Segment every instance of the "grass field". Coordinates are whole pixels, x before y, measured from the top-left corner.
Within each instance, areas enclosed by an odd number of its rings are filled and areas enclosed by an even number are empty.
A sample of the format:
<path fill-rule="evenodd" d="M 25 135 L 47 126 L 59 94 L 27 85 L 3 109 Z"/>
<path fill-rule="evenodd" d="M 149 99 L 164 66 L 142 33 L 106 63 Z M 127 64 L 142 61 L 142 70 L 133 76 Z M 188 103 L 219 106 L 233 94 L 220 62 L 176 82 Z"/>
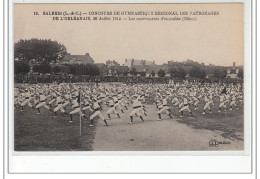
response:
<path fill-rule="evenodd" d="M 92 144 L 94 139 L 95 133 L 95 127 L 90 127 L 88 126 L 90 122 L 82 118 L 82 133 L 81 138 L 79 132 L 79 115 L 74 115 L 74 122 L 69 123 L 69 117 L 63 117 L 59 114 L 57 118 L 47 110 L 42 110 L 42 114 L 38 115 L 37 112 L 27 107 L 24 111 L 16 110 L 14 114 L 14 132 L 15 130 L 14 139 L 14 147 L 15 151 L 72 151 L 87 151 L 92 150 Z"/>
<path fill-rule="evenodd" d="M 207 111 L 205 115 L 200 114 L 202 113 L 203 105 L 199 105 L 199 110 L 196 111 L 192 110 L 193 115 L 192 116 L 188 116 L 188 111 L 187 113 L 183 115 L 187 116 L 183 118 L 178 117 L 178 122 L 181 123 L 185 124 L 193 128 L 200 129 L 205 129 L 215 131 L 215 130 L 220 131 L 222 136 L 231 140 L 239 140 L 243 141 L 244 139 L 244 114 L 243 105 L 237 103 L 239 107 L 239 109 L 235 109 L 234 107 L 232 111 L 231 112 L 228 108 L 226 112 L 222 109 L 220 113 L 218 110 L 219 102 L 216 102 L 214 107 L 211 109 L 213 113 L 208 113 Z M 173 110 L 175 114 L 178 114 L 178 109 L 174 109 L 172 106 L 172 112 Z M 193 105 L 190 109 L 194 109 Z"/>
<path fill-rule="evenodd" d="M 60 112 L 56 118 L 48 111 L 44 109 L 41 109 L 42 114 L 38 115 L 37 112 L 28 107 L 26 107 L 24 111 L 16 110 L 14 112 L 14 145 L 15 151 L 89 151 L 93 150 L 93 144 L 95 137 L 96 127 L 89 127 L 90 121 L 82 120 L 82 136 L 79 135 L 79 115 L 73 116 L 74 122 L 69 124 L 69 117 L 61 116 Z M 243 107 L 241 104 L 239 110 L 235 109 L 231 111 L 223 112 L 218 113 L 218 102 L 216 102 L 212 110 L 213 114 L 206 113 L 206 115 L 201 114 L 203 106 L 201 105 L 199 111 L 193 111 L 193 116 L 188 116 L 188 112 L 184 112 L 184 118 L 180 118 L 178 112 L 179 110 L 170 105 L 174 118 L 177 122 L 195 129 L 217 131 L 225 138 L 235 141 L 243 141 L 244 127 Z M 149 119 L 151 123 L 156 123 L 157 116 L 155 111 L 152 116 L 148 111 L 144 119 Z M 123 120 L 126 126 L 129 119 L 128 115 L 130 112 L 131 109 L 125 112 Z M 148 108 L 156 110 L 155 109 L 154 105 Z M 103 112 L 107 111 L 107 107 L 105 107 Z M 139 125 L 148 125 L 145 123 L 143 124 L 136 124 Z M 166 116 L 162 115 L 163 120 Z M 190 109 L 194 109 L 193 105 Z"/>

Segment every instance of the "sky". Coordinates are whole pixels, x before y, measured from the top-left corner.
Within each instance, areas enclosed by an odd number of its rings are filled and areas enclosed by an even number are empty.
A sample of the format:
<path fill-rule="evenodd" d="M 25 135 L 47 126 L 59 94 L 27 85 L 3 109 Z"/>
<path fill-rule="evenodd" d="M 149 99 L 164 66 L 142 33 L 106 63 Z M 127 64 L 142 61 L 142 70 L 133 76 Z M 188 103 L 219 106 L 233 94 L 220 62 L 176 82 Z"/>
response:
<path fill-rule="evenodd" d="M 116 4 L 14 4 L 13 39 L 14 43 L 22 39 L 29 39 L 34 38 L 55 40 L 65 45 L 69 54 L 76 55 L 82 55 L 88 52 L 96 63 L 105 63 L 106 60 L 115 60 L 122 64 L 124 63 L 125 59 L 154 60 L 156 64 L 161 64 L 166 63 L 171 60 L 178 61 L 183 61 L 187 59 L 191 59 L 201 63 L 225 66 L 231 66 L 234 61 L 238 65 L 243 65 L 244 58 L 243 45 L 243 4 L 239 3 L 234 4 Z M 202 11 L 218 11 L 220 15 L 214 16 L 206 16 L 204 15 L 192 16 L 198 19 L 195 21 L 132 21 L 128 20 L 114 21 L 58 21 L 52 20 L 53 16 L 43 15 L 43 12 L 49 12 L 51 11 L 69 11 L 87 12 L 106 11 L 145 11 L 150 12 L 161 11 L 165 12 Z M 40 14 L 36 16 L 32 13 L 37 11 Z M 126 17 L 138 17 L 136 16 L 123 16 Z M 163 16 L 152 16 L 160 18 Z M 177 15 L 177 17 L 185 17 L 183 16 Z M 175 15 L 170 17 L 176 17 Z"/>

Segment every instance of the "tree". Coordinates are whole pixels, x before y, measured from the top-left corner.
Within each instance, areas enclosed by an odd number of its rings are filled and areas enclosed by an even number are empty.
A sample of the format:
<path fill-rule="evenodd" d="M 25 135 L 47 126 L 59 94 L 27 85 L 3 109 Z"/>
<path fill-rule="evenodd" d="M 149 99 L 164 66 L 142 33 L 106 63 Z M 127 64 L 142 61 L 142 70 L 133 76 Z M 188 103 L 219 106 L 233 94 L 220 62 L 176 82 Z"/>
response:
<path fill-rule="evenodd" d="M 114 60 L 107 60 L 106 63 L 107 66 L 120 66 L 120 64 Z"/>
<path fill-rule="evenodd" d="M 162 69 L 161 68 L 158 72 L 158 76 L 161 77 L 165 77 L 165 75 L 166 75 L 164 70 Z"/>
<path fill-rule="evenodd" d="M 171 77 L 176 78 L 178 77 L 178 70 L 177 69 L 172 67 L 173 68 L 170 68 L 169 72 L 170 70 L 170 73 Z"/>
<path fill-rule="evenodd" d="M 193 66 L 190 71 L 190 76 L 193 77 L 198 78 L 200 75 L 200 68 L 197 66 Z"/>
<path fill-rule="evenodd" d="M 35 61 L 39 63 L 44 61 L 51 62 L 56 62 L 62 59 L 67 53 L 66 47 L 62 44 L 61 44 L 56 41 L 48 40 L 35 39 L 32 39 L 28 40 L 21 40 L 14 44 L 14 58 L 19 58 L 20 60 L 24 60 L 28 62 L 34 59 Z"/>
<path fill-rule="evenodd" d="M 153 71 L 152 69 L 151 74 L 154 78 L 155 74 L 154 69 Z"/>
<path fill-rule="evenodd" d="M 56 66 L 51 70 L 55 73 L 58 73 L 62 70 L 57 66 Z"/>
<path fill-rule="evenodd" d="M 125 77 L 128 75 L 128 71 L 124 71 L 123 74 Z"/>
<path fill-rule="evenodd" d="M 34 65 L 33 67 L 33 71 L 36 72 L 45 74 L 46 73 L 50 73 L 51 71 L 51 65 L 50 67 L 49 63 L 45 62 L 43 62 L 39 65 Z"/>
<path fill-rule="evenodd" d="M 204 79 L 205 79 L 206 75 L 207 76 L 205 71 L 203 70 L 202 70 L 199 78 Z"/>
<path fill-rule="evenodd" d="M 96 75 L 100 75 L 100 71 L 97 65 L 93 64 L 88 64 L 86 65 L 87 75 L 91 75 L 95 76 Z"/>
<path fill-rule="evenodd" d="M 186 73 L 185 69 L 181 66 L 179 66 L 176 68 L 174 67 L 170 68 L 170 71 L 171 77 L 175 78 L 179 78 L 184 79 L 185 78 L 187 73 Z"/>
<path fill-rule="evenodd" d="M 182 63 L 184 63 L 184 65 L 187 65 L 190 66 L 188 65 L 192 66 L 199 65 L 199 63 L 194 61 L 190 59 L 188 59 Z"/>
<path fill-rule="evenodd" d="M 193 66 L 190 71 L 190 75 L 191 77 L 204 79 L 206 76 L 206 72 L 198 66 Z"/>
<path fill-rule="evenodd" d="M 79 65 L 81 64 L 77 64 L 73 65 L 70 65 L 70 70 L 71 74 L 79 76 L 82 75 L 88 75 L 93 76 L 100 75 L 100 70 L 97 65 L 93 64 Z"/>
<path fill-rule="evenodd" d="M 214 71 L 214 77 L 217 78 L 225 78 L 227 73 L 225 69 L 215 68 Z"/>
<path fill-rule="evenodd" d="M 135 68 L 133 68 L 130 70 L 130 74 L 132 74 L 134 76 L 138 75 L 137 74 L 137 72 Z"/>
<path fill-rule="evenodd" d="M 15 61 L 14 64 L 14 72 L 15 74 L 28 73 L 30 71 L 30 67 L 28 63 L 25 61 Z"/>
<path fill-rule="evenodd" d="M 63 65 L 58 66 L 60 71 L 58 72 L 69 74 L 71 73 L 70 69 L 71 70 L 69 65 L 67 64 Z"/>
<path fill-rule="evenodd" d="M 186 79 L 185 78 L 187 74 L 187 73 L 183 67 L 179 66 L 178 69 L 178 77 L 182 79 Z"/>
<path fill-rule="evenodd" d="M 238 77 L 243 79 L 244 76 L 243 69 L 244 68 L 239 69 L 238 76 Z"/>
<path fill-rule="evenodd" d="M 39 73 L 39 65 L 34 65 L 33 68 L 33 72 L 35 72 Z"/>

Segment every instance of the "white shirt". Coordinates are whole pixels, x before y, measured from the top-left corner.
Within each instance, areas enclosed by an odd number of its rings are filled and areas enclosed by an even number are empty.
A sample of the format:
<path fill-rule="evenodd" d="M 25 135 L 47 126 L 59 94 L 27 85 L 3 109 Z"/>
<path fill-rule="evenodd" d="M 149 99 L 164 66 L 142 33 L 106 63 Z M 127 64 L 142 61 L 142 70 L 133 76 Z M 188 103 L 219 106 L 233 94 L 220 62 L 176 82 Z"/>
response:
<path fill-rule="evenodd" d="M 140 104 L 138 100 L 133 100 L 133 107 L 137 107 L 141 105 Z"/>
<path fill-rule="evenodd" d="M 165 99 L 163 99 L 162 103 L 164 106 L 167 105 L 167 100 Z"/>
<path fill-rule="evenodd" d="M 44 95 L 40 95 L 40 101 L 45 101 L 47 97 Z"/>
<path fill-rule="evenodd" d="M 100 107 L 98 103 L 96 101 L 93 105 L 94 110 L 101 108 Z"/>
<path fill-rule="evenodd" d="M 184 102 L 183 103 L 184 105 L 188 104 L 188 102 L 187 98 L 184 98 Z"/>
<path fill-rule="evenodd" d="M 110 107 L 114 106 L 114 104 L 113 100 L 109 100 L 109 105 Z"/>
<path fill-rule="evenodd" d="M 224 100 L 224 96 L 222 96 L 224 95 L 220 96 L 220 102 L 223 102 Z"/>

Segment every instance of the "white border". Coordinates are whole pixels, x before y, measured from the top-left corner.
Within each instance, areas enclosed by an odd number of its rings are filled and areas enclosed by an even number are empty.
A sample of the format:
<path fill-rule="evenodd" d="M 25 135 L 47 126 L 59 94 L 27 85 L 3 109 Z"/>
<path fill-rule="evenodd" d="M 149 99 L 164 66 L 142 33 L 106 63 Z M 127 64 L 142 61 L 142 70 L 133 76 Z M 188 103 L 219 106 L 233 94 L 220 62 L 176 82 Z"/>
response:
<path fill-rule="evenodd" d="M 161 2 L 157 0 L 148 1 L 142 1 L 142 3 L 183 3 L 187 2 L 198 3 L 208 2 L 212 3 L 217 2 L 222 2 L 226 3 L 233 2 L 244 2 L 245 23 L 244 32 L 245 37 L 244 62 L 244 71 L 245 75 L 244 79 L 245 93 L 245 119 L 248 119 L 245 122 L 245 148 L 244 152 L 232 152 L 228 151 L 218 152 L 92 152 L 13 152 L 13 120 L 9 120 L 9 140 L 11 145 L 9 147 L 9 172 L 12 173 L 83 173 L 133 173 L 131 172 L 140 173 L 158 173 L 162 172 L 167 173 L 220 173 L 246 173 L 251 172 L 251 120 L 251 65 L 251 11 L 251 2 L 247 0 L 234 1 L 234 0 L 227 1 L 223 0 L 219 1 L 208 1 L 204 0 L 190 1 L 175 1 L 171 0 Z M 34 2 L 41 3 L 59 3 L 62 1 L 36 0 L 32 1 L 26 0 L 15 0 L 9 2 L 9 59 L 13 59 L 12 18 L 12 3 L 30 3 Z M 9 60 L 9 96 L 13 97 L 13 67 L 13 60 Z M 13 102 L 9 102 L 9 119 L 13 119 Z M 77 0 L 72 2 L 87 3 L 98 3 L 94 1 Z M 126 3 L 141 3 L 140 1 L 123 1 Z M 62 0 L 63 3 L 70 3 L 72 0 Z M 112 1 L 102 1 L 102 3 L 108 3 Z M 113 3 L 123 3 L 118 1 L 113 1 Z"/>

